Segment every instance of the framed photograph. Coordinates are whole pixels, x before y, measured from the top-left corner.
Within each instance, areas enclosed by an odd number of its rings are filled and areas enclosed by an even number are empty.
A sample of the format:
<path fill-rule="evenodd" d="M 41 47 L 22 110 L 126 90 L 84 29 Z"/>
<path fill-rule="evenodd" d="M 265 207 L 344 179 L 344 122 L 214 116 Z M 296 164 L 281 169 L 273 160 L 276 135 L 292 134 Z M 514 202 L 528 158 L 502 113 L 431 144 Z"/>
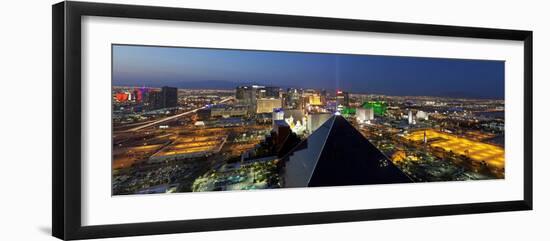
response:
<path fill-rule="evenodd" d="M 528 31 L 238 12 L 66 1 L 53 5 L 53 235 L 61 239 L 79 239 L 344 222 L 524 210 L 532 210 L 532 32 Z"/>

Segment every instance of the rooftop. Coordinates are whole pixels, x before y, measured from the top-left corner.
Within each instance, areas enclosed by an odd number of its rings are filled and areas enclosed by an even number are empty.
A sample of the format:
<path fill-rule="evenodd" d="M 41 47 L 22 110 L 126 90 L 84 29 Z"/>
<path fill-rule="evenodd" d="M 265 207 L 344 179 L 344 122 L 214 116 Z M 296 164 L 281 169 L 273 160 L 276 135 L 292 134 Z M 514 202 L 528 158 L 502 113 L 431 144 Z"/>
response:
<path fill-rule="evenodd" d="M 343 117 L 334 115 L 286 156 L 282 158 L 284 165 L 281 175 L 285 187 L 332 186 L 400 183 L 408 183 L 413 181 L 397 167 L 359 132 Z"/>

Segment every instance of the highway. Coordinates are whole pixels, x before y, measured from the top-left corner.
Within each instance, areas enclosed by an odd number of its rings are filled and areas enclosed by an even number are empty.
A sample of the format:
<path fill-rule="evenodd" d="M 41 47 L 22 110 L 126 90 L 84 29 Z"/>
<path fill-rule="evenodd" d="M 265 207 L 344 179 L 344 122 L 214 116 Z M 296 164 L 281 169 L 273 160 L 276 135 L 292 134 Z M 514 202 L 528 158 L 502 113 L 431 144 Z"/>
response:
<path fill-rule="evenodd" d="M 152 126 L 168 121 L 188 115 L 194 113 L 199 110 L 207 108 L 204 106 L 202 107 L 185 112 L 175 115 L 171 116 L 152 122 L 139 126 L 133 128 L 128 130 L 130 132 L 136 131 Z M 218 102 L 220 103 L 224 103 L 230 100 L 234 99 L 234 97 L 228 97 Z"/>

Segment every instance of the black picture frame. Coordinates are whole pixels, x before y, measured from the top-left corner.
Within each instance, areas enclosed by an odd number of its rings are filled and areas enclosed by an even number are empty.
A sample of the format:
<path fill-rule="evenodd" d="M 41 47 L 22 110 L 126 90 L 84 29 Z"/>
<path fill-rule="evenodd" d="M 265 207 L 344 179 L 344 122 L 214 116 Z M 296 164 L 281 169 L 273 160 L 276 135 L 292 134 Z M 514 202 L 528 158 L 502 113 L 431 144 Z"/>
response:
<path fill-rule="evenodd" d="M 52 6 L 53 29 L 52 40 L 53 117 L 52 136 L 53 150 L 52 163 L 53 186 L 52 203 L 52 235 L 61 239 L 81 239 L 221 230 L 329 223 L 374 220 L 481 213 L 526 210 L 532 210 L 533 199 L 532 184 L 532 73 L 533 35 L 532 31 L 498 29 L 360 20 L 222 11 L 128 5 L 65 1 Z M 363 31 L 370 32 L 493 39 L 524 41 L 524 187 L 523 199 L 509 201 L 393 208 L 273 215 L 174 221 L 153 222 L 121 224 L 92 226 L 81 226 L 81 89 L 81 20 L 82 16 L 96 16 L 220 23 L 336 30 Z"/>

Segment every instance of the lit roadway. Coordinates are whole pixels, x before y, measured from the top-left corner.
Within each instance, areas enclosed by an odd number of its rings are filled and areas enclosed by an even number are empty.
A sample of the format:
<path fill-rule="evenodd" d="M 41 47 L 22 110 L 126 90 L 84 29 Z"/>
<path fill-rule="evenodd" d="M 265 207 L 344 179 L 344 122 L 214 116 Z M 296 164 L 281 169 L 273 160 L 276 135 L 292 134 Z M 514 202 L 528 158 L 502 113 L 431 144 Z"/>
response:
<path fill-rule="evenodd" d="M 184 116 L 194 113 L 199 110 L 204 109 L 207 107 L 205 106 L 189 111 L 185 112 L 175 115 L 171 116 L 152 122 L 127 130 L 130 131 L 136 131 L 165 122 L 171 120 Z M 219 102 L 219 103 L 223 103 L 233 99 L 235 97 L 227 97 Z"/>

